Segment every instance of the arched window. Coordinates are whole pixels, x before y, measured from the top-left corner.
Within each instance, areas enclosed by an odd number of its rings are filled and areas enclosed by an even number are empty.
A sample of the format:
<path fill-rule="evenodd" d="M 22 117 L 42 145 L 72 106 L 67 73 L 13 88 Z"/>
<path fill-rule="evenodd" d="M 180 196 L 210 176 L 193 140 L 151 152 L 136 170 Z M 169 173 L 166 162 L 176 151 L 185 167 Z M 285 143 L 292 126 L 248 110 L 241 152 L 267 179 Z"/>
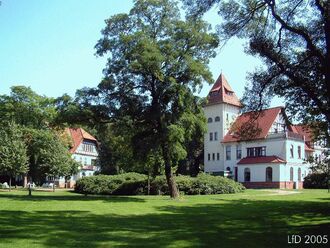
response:
<path fill-rule="evenodd" d="M 250 182 L 250 176 L 251 178 L 250 169 L 249 168 L 245 168 L 244 171 L 244 182 Z"/>
<path fill-rule="evenodd" d="M 208 119 L 208 123 L 212 123 L 213 121 L 211 117 L 209 118 Z"/>
<path fill-rule="evenodd" d="M 298 181 L 301 182 L 301 168 L 298 168 Z"/>
<path fill-rule="evenodd" d="M 272 182 L 272 168 L 271 167 L 267 167 L 266 170 L 266 182 Z"/>
<path fill-rule="evenodd" d="M 220 117 L 218 116 L 215 117 L 215 122 L 220 122 Z"/>
<path fill-rule="evenodd" d="M 294 175 L 293 167 L 291 167 L 290 170 L 290 181 L 293 181 L 293 173 Z"/>
<path fill-rule="evenodd" d="M 231 168 L 229 167 L 226 168 L 227 171 L 231 171 Z"/>

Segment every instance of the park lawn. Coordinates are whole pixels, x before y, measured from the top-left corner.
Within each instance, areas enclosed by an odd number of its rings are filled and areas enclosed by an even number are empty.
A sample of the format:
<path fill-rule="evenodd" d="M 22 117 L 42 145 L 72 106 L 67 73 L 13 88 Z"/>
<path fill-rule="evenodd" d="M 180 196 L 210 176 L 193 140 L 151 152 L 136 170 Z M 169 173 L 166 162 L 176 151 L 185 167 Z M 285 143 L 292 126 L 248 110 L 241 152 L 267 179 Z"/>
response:
<path fill-rule="evenodd" d="M 33 192 L 33 197 L 28 197 L 26 191 L 0 192 L 0 247 L 101 247 L 287 247 L 288 234 L 310 235 L 315 234 L 326 234 L 330 237 L 330 194 L 325 190 L 301 190 L 299 194 L 279 195 L 276 191 L 248 190 L 240 194 L 219 195 L 182 196 L 179 200 L 172 200 L 165 196 L 85 196 L 66 191 L 55 192 Z"/>

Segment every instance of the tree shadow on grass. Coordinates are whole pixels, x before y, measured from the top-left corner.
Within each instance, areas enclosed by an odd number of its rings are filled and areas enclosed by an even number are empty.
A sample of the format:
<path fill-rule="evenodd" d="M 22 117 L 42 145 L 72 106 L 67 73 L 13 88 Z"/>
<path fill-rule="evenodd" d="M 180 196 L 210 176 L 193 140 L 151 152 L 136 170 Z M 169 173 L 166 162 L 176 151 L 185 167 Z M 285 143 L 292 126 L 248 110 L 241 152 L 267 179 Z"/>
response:
<path fill-rule="evenodd" d="M 110 196 L 88 195 L 88 196 L 76 194 L 68 195 L 63 195 L 61 194 L 59 195 L 55 193 L 52 196 L 52 193 L 47 192 L 47 194 L 44 192 L 40 194 L 40 191 L 39 194 L 33 194 L 32 192 L 32 196 L 24 195 L 18 195 L 14 193 L 4 194 L 0 194 L 0 200 L 3 199 L 8 199 L 22 201 L 94 201 L 99 200 L 107 202 L 143 202 L 146 200 L 145 199 L 132 196 Z"/>
<path fill-rule="evenodd" d="M 3 241 L 10 246 L 14 241 L 24 240 L 48 247 L 166 247 L 170 246 L 175 247 L 183 246 L 194 247 L 288 247 L 287 235 L 292 234 L 329 234 L 330 227 L 329 212 L 329 203 L 289 201 L 241 200 L 225 200 L 215 204 L 202 204 L 187 206 L 168 204 L 166 206 L 156 207 L 157 213 L 138 215 L 103 214 L 98 215 L 88 211 L 37 211 L 33 212 L 23 211 L 1 211 L 0 220 L 1 231 L 0 236 L 0 245 Z"/>

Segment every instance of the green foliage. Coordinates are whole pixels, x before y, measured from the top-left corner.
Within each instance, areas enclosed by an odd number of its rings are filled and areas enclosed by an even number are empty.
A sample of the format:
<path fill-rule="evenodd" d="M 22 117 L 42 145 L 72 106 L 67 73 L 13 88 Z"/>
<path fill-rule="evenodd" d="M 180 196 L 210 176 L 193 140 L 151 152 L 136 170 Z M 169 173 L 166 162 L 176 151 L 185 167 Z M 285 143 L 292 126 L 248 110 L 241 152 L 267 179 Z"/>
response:
<path fill-rule="evenodd" d="M 28 170 L 28 160 L 26 146 L 23 139 L 22 128 L 14 123 L 10 122 L 8 123 L 4 123 L 0 125 L 0 135 L 1 139 L 0 148 L 0 174 L 5 175 L 12 177 L 26 173 Z"/>
<path fill-rule="evenodd" d="M 225 194 L 242 192 L 245 188 L 243 185 L 230 179 L 223 177 L 218 176 L 214 176 L 207 174 L 200 174 L 196 177 L 182 176 L 176 176 L 176 181 L 179 191 L 189 195 L 202 194 Z M 166 182 L 166 178 L 163 176 L 158 176 L 153 180 L 152 185 L 152 189 L 154 194 L 168 194 L 168 187 Z"/>
<path fill-rule="evenodd" d="M 79 165 L 77 162 L 72 159 L 71 155 L 68 150 L 68 147 L 65 146 L 62 141 L 56 133 L 50 130 L 39 130 L 28 128 L 24 128 L 25 139 L 27 144 L 27 148 L 30 164 L 30 170 L 29 174 L 33 179 L 35 181 L 42 181 L 46 175 L 49 176 L 66 176 L 74 174 L 76 172 Z"/>
<path fill-rule="evenodd" d="M 11 89 L 11 93 L 9 96 L 5 95 L 0 95 L 0 109 L 1 121 L 12 121 L 22 126 L 26 126 L 36 128 L 46 128 L 52 125 L 53 121 L 57 114 L 55 107 L 55 99 L 42 96 L 37 94 L 29 88 L 24 86 L 12 86 Z"/>
<path fill-rule="evenodd" d="M 82 178 L 76 181 L 75 191 L 79 193 L 86 194 L 125 195 L 147 194 L 147 176 L 142 174 L 134 173 L 125 173 L 123 174 L 109 176 L 105 175 L 101 175 Z M 245 189 L 243 185 L 227 178 L 205 174 L 200 174 L 196 177 L 184 176 L 176 176 L 176 183 L 178 188 L 182 193 L 190 195 L 203 194 L 225 194 L 242 192 Z M 151 194 L 170 194 L 168 187 L 167 181 L 165 176 L 157 176 L 151 183 Z"/>
<path fill-rule="evenodd" d="M 121 119 L 129 117 L 134 128 L 132 140 L 134 153 L 139 160 L 146 161 L 151 153 L 161 154 L 167 177 L 171 177 L 171 166 L 178 166 L 178 161 L 186 157 L 185 136 L 186 129 L 181 120 L 186 113 L 185 118 L 190 117 L 190 122 L 194 122 L 192 115 L 196 114 L 198 102 L 193 93 L 200 89 L 204 81 L 213 82 L 208 66 L 209 60 L 216 55 L 215 48 L 219 45 L 216 35 L 209 32 L 210 26 L 200 18 L 183 20 L 180 17 L 180 12 L 175 1 L 169 0 L 137 0 L 129 14 L 117 14 L 106 20 L 106 26 L 102 31 L 103 36 L 96 45 L 97 55 L 102 56 L 108 56 L 107 66 L 104 70 L 105 78 L 96 89 L 84 89 L 80 94 L 82 104 L 89 103 L 91 109 L 98 111 L 98 116 L 105 116 L 101 113 L 107 113 L 109 119 Z"/>
<path fill-rule="evenodd" d="M 324 189 L 328 188 L 328 182 L 329 178 L 327 174 L 328 173 L 319 173 L 315 172 L 317 173 L 312 173 L 308 175 L 304 178 L 303 187 L 307 189 Z"/>
<path fill-rule="evenodd" d="M 75 187 L 75 191 L 79 193 L 86 194 L 94 194 L 117 195 L 133 195 L 145 193 L 145 188 L 147 180 L 147 176 L 145 175 L 132 172 L 133 173 L 127 173 L 116 175 L 100 175 L 88 177 L 84 177 L 77 180 Z"/>

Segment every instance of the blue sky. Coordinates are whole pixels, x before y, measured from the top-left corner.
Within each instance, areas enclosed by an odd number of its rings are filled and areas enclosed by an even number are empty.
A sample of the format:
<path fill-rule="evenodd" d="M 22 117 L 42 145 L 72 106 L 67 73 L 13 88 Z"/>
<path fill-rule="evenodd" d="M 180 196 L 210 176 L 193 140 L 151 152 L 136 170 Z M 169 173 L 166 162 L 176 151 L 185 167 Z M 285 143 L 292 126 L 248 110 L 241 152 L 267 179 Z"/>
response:
<path fill-rule="evenodd" d="M 97 41 L 101 36 L 100 32 L 105 26 L 104 20 L 117 13 L 128 12 L 132 6 L 132 0 L 97 0 L 93 1 L 87 0 L 31 0 L 27 1 L 15 0 L 3 0 L 0 9 L 0 33 L 1 37 L 0 50 L 0 94 L 9 94 L 11 86 L 16 85 L 30 86 L 33 90 L 39 94 L 55 97 L 60 96 L 65 93 L 74 96 L 76 90 L 85 87 L 96 87 L 102 77 L 102 70 L 105 66 L 105 58 L 96 57 L 94 47 Z M 222 71 L 238 96 L 242 96 L 246 79 L 247 72 L 252 71 L 260 62 L 255 58 L 244 54 L 243 42 L 233 38 L 226 45 L 210 63 L 210 68 L 215 80 Z M 206 15 L 205 19 L 213 25 L 218 24 L 220 19 L 217 15 L 215 10 Z M 211 87 L 206 83 L 199 95 L 205 96 Z"/>

